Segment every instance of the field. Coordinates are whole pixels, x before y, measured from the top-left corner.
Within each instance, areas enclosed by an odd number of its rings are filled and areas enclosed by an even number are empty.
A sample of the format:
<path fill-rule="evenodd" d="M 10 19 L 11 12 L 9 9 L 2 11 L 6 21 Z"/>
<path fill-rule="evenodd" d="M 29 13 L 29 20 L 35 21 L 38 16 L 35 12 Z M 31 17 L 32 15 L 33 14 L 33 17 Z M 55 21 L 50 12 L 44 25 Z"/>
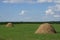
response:
<path fill-rule="evenodd" d="M 9 27 L 5 27 L 5 24 L 0 24 L 0 40 L 60 40 L 60 23 L 56 24 L 58 23 L 53 23 L 52 25 L 55 29 L 57 32 L 56 34 L 34 34 L 34 33 L 39 26 L 41 24 L 36 24 L 32 23 L 34 24 L 29 23 L 31 24 L 25 23 L 27 24 L 20 23 L 22 24 L 14 24 L 14 27 L 10 27 L 9 29 Z"/>

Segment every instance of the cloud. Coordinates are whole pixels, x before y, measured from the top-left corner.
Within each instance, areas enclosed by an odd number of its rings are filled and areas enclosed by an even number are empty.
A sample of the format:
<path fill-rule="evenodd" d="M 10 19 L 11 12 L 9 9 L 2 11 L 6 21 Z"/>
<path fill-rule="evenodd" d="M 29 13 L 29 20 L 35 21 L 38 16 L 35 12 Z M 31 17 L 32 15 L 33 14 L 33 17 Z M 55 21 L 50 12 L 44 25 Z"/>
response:
<path fill-rule="evenodd" d="M 38 3 L 46 2 L 46 0 L 37 0 Z"/>
<path fill-rule="evenodd" d="M 1 2 L 6 3 L 34 3 L 34 1 L 32 0 L 4 0 Z"/>
<path fill-rule="evenodd" d="M 20 3 L 24 1 L 25 0 L 5 0 L 1 2 L 5 3 Z"/>
<path fill-rule="evenodd" d="M 4 0 L 1 2 L 6 3 L 39 3 L 48 2 L 52 2 L 52 0 Z"/>
<path fill-rule="evenodd" d="M 49 2 L 47 3 L 51 2 L 56 3 L 60 3 L 60 0 L 37 0 L 38 4 L 39 3 Z"/>
<path fill-rule="evenodd" d="M 59 14 L 60 12 L 60 4 L 56 4 L 53 6 L 48 6 L 48 9 L 45 11 L 46 15 L 53 14 L 51 15 L 55 14 Z"/>
<path fill-rule="evenodd" d="M 53 15 L 54 17 L 59 18 L 60 16 L 60 15 Z"/>
<path fill-rule="evenodd" d="M 26 10 L 22 10 L 19 14 L 19 15 L 23 15 L 28 12 Z"/>
<path fill-rule="evenodd" d="M 60 0 L 54 0 L 55 3 L 60 3 Z"/>
<path fill-rule="evenodd" d="M 52 2 L 52 0 L 37 0 L 38 3 L 50 2 Z"/>
<path fill-rule="evenodd" d="M 56 11 L 60 11 L 60 4 L 56 4 L 54 7 L 55 12 Z"/>
<path fill-rule="evenodd" d="M 50 3 L 48 2 L 52 3 L 50 2 L 56 3 L 60 3 L 60 0 L 4 0 L 1 2 L 6 3 L 46 3 L 44 2 Z"/>
<path fill-rule="evenodd" d="M 46 15 L 51 15 L 49 14 L 53 15 L 54 13 L 52 9 L 49 9 L 45 11 Z"/>

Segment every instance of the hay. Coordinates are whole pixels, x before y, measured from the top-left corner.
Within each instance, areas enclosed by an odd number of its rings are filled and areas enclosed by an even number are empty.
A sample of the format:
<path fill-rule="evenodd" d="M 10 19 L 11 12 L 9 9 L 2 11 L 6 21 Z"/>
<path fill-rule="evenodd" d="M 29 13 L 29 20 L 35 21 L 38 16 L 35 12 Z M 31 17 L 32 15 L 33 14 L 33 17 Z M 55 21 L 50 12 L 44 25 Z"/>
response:
<path fill-rule="evenodd" d="M 51 24 L 47 23 L 44 23 L 43 25 L 42 23 L 36 31 L 35 34 L 41 34 L 52 33 L 56 33 L 55 29 L 53 28 Z"/>
<path fill-rule="evenodd" d="M 12 23 L 8 23 L 7 22 L 6 27 L 13 27 L 13 24 Z"/>

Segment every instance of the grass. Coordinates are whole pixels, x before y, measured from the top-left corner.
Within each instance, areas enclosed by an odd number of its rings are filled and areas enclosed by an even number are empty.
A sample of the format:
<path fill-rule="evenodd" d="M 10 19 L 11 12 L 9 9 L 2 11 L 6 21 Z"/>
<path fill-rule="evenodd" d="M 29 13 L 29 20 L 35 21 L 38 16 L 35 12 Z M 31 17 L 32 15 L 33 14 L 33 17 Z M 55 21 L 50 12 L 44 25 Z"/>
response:
<path fill-rule="evenodd" d="M 56 34 L 34 34 L 34 33 L 39 26 L 41 24 L 14 24 L 14 27 L 9 28 L 5 27 L 5 24 L 0 24 L 0 40 L 60 40 L 60 24 L 52 24 L 52 25 L 55 29 L 57 32 Z"/>

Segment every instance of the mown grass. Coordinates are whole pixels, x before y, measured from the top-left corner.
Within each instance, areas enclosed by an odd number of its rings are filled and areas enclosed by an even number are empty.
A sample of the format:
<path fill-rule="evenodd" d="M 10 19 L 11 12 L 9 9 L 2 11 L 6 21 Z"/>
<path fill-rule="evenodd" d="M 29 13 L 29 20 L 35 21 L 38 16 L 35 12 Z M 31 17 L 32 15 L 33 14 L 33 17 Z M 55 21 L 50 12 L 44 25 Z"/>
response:
<path fill-rule="evenodd" d="M 9 27 L 11 28 L 5 27 L 5 24 L 0 24 L 0 40 L 60 40 L 60 24 L 52 24 L 52 25 L 55 29 L 57 32 L 56 34 L 34 34 L 34 33 L 39 26 L 41 24 L 14 24 L 14 27 Z"/>

